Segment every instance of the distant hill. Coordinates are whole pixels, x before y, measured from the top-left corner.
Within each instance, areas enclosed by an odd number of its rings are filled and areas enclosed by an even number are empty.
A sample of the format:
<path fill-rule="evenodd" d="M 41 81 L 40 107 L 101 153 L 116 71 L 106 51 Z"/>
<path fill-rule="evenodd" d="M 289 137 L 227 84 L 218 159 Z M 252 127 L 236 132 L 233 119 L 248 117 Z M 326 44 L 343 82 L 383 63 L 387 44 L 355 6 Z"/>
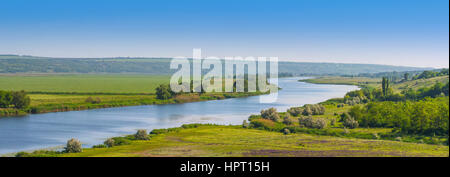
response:
<path fill-rule="evenodd" d="M 8 55 L 0 55 L 0 73 L 131 73 L 154 74 L 162 75 L 174 73 L 174 70 L 169 70 L 170 58 L 60 58 L 40 57 L 30 56 Z M 434 68 L 425 68 L 367 64 L 354 64 L 332 63 L 289 62 L 279 62 L 279 72 L 286 73 L 291 73 L 294 75 L 355 75 L 363 73 L 396 72 L 429 70 Z"/>

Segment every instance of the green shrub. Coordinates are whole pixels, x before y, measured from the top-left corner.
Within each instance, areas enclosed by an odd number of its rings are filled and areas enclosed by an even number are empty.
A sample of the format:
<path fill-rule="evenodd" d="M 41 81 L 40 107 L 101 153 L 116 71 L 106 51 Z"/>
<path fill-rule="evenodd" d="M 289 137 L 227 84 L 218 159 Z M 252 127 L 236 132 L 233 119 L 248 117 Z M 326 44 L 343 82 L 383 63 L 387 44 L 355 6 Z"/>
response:
<path fill-rule="evenodd" d="M 271 120 L 275 122 L 277 122 L 279 118 L 280 118 L 278 113 L 276 109 L 274 108 L 270 108 L 266 110 L 261 110 L 261 116 L 262 118 Z"/>
<path fill-rule="evenodd" d="M 292 118 L 287 114 L 283 119 L 283 124 L 288 125 L 292 125 L 293 123 Z"/>
<path fill-rule="evenodd" d="M 248 122 L 245 120 L 243 120 L 242 128 L 243 127 L 244 128 L 248 128 L 249 126 Z"/>
<path fill-rule="evenodd" d="M 149 138 L 146 130 L 142 129 L 141 129 L 137 131 L 135 135 L 135 139 L 138 140 L 148 140 Z"/>
<path fill-rule="evenodd" d="M 108 138 L 108 139 L 104 141 L 104 145 L 106 145 L 108 147 L 113 147 L 115 144 L 115 140 L 111 138 Z"/>
<path fill-rule="evenodd" d="M 302 126 L 309 128 L 313 128 L 322 129 L 326 128 L 328 123 L 327 124 L 327 119 L 323 118 L 314 118 L 310 116 L 306 117 L 300 117 L 299 120 L 299 124 Z"/>
<path fill-rule="evenodd" d="M 291 115 L 296 117 L 297 116 L 301 115 L 303 112 L 303 108 L 299 107 L 293 107 L 289 109 L 288 110 L 287 112 Z"/>
<path fill-rule="evenodd" d="M 302 114 L 302 115 L 306 116 L 315 115 L 323 115 L 325 112 L 325 107 L 319 104 L 306 104 L 305 106 L 304 104 L 304 108 Z"/>
<path fill-rule="evenodd" d="M 352 129 L 357 128 L 359 125 L 358 121 L 356 121 L 351 115 L 347 113 L 343 113 L 341 116 L 341 122 L 343 123 L 344 127 L 346 127 Z"/>
<path fill-rule="evenodd" d="M 164 100 L 166 100 L 171 98 L 175 95 L 170 88 L 170 86 L 169 85 L 161 84 L 160 86 L 156 88 L 156 91 L 157 99 Z"/>
<path fill-rule="evenodd" d="M 88 103 L 96 104 L 101 103 L 101 99 L 98 97 L 94 99 L 95 98 L 89 97 L 87 98 L 86 98 L 85 102 Z"/>
<path fill-rule="evenodd" d="M 92 148 L 107 148 L 108 146 L 104 144 L 100 144 L 92 146 Z"/>
<path fill-rule="evenodd" d="M 114 146 L 126 145 L 131 144 L 131 140 L 129 138 L 123 137 L 115 137 L 111 138 L 114 140 Z"/>
<path fill-rule="evenodd" d="M 285 128 L 283 131 L 284 135 L 287 135 L 291 133 L 289 129 Z"/>

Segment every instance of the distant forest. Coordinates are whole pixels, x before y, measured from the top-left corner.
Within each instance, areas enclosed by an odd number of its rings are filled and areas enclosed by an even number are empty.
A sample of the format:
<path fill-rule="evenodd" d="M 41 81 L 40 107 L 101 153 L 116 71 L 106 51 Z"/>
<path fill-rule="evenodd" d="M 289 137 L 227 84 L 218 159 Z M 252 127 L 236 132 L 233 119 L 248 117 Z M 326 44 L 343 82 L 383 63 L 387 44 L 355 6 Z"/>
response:
<path fill-rule="evenodd" d="M 54 58 L 27 56 L 9 55 L 0 55 L 0 73 L 136 73 L 162 75 L 170 74 L 176 71 L 169 69 L 170 58 Z M 387 72 L 421 71 L 433 69 L 431 68 L 422 68 L 397 66 L 366 64 L 353 64 L 331 63 L 288 62 L 279 62 L 279 73 L 287 73 L 298 76 L 317 75 L 356 75 L 364 73 L 368 74 L 372 73 Z"/>
<path fill-rule="evenodd" d="M 357 75 L 358 77 L 362 77 L 379 78 L 385 77 L 394 82 L 401 81 L 413 80 L 422 79 L 426 79 L 434 77 L 443 76 L 449 75 L 449 71 L 448 67 L 443 69 L 438 69 L 423 71 L 410 71 L 396 72 L 398 71 L 390 72 L 370 73 L 362 73 Z"/>

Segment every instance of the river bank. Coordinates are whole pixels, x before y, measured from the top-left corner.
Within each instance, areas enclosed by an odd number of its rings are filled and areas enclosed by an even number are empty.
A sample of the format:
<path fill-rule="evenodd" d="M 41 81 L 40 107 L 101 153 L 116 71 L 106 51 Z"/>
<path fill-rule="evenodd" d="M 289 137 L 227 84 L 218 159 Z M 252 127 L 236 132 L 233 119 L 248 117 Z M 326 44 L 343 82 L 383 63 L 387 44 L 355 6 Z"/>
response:
<path fill-rule="evenodd" d="M 276 102 L 270 103 L 261 103 L 259 99 L 268 95 L 251 96 L 219 100 L 214 100 L 194 102 L 182 104 L 167 104 L 121 107 L 63 112 L 56 112 L 41 114 L 31 114 L 20 117 L 5 117 L 0 119 L 0 154 L 39 149 L 64 145 L 69 138 L 76 138 L 80 140 L 86 148 L 91 147 L 96 144 L 102 143 L 107 137 L 113 137 L 135 133 L 136 129 L 145 129 L 149 131 L 156 129 L 163 128 L 178 127 L 184 124 L 198 123 L 228 125 L 239 125 L 252 114 L 258 114 L 263 109 L 274 107 L 282 112 L 290 107 L 322 102 L 331 98 L 341 97 L 349 91 L 359 89 L 355 86 L 310 84 L 302 82 L 298 82 L 299 78 L 283 78 L 279 80 L 279 87 L 282 88 L 278 93 L 278 98 Z"/>
<path fill-rule="evenodd" d="M 23 116 L 30 114 L 37 114 L 55 112 L 60 112 L 75 111 L 106 108 L 131 106 L 150 105 L 175 104 L 215 100 L 220 100 L 230 98 L 239 98 L 267 94 L 262 92 L 244 92 L 240 93 L 204 93 L 202 94 L 198 93 L 182 94 L 166 100 L 157 99 L 155 94 L 141 94 L 137 95 L 129 94 L 124 95 L 116 94 L 111 95 L 109 94 L 53 94 L 29 94 L 32 102 L 30 107 L 25 109 L 4 108 L 0 108 L 0 117 Z M 98 102 L 87 102 L 87 98 L 92 98 Z"/>
<path fill-rule="evenodd" d="M 347 138 L 327 136 L 323 136 L 301 133 L 290 134 L 286 135 L 280 132 L 273 132 L 262 130 L 243 128 L 240 126 L 206 125 L 192 124 L 175 128 L 155 130 L 149 135 L 149 140 L 133 140 L 133 135 L 126 136 L 121 138 L 122 145 L 107 147 L 99 145 L 94 148 L 84 148 L 82 153 L 63 153 L 56 151 L 36 151 L 32 153 L 27 153 L 23 152 L 18 155 L 24 157 L 448 157 L 448 146 L 438 145 L 419 144 L 394 141 Z"/>

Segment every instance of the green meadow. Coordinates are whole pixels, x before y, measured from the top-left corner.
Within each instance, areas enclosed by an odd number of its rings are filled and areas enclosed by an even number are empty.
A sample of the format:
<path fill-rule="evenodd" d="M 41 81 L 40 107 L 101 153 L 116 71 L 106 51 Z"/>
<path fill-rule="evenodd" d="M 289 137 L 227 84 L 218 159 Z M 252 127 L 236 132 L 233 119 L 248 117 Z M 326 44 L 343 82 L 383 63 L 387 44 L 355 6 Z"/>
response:
<path fill-rule="evenodd" d="M 110 148 L 86 148 L 80 153 L 54 153 L 42 151 L 37 151 L 25 156 L 46 156 L 69 157 L 156 157 L 160 156 L 167 157 L 239 157 L 243 156 L 248 157 L 268 157 L 272 156 L 299 157 L 377 157 L 403 156 L 414 157 L 448 157 L 449 151 L 448 146 L 420 144 L 381 140 L 369 140 L 349 138 L 343 138 L 327 136 L 322 136 L 300 133 L 284 135 L 283 133 L 252 129 L 241 128 L 241 126 L 200 125 L 193 128 L 176 128 L 168 132 L 150 135 L 150 140 L 132 140 L 126 145 L 114 146 Z"/>
<path fill-rule="evenodd" d="M 61 74 L 45 75 L 39 74 L 35 75 L 29 74 L 22 74 L 18 75 L 0 75 L 0 90 L 24 90 L 28 92 L 35 93 L 79 93 L 120 94 L 130 94 L 153 93 L 155 92 L 155 88 L 161 84 L 168 84 L 170 80 L 170 76 L 148 75 L 120 74 L 76 74 L 72 75 L 68 74 Z"/>
<path fill-rule="evenodd" d="M 101 108 L 142 105 L 163 104 L 170 104 L 191 102 L 250 96 L 262 94 L 258 92 L 246 93 L 192 93 L 177 95 L 173 98 L 165 100 L 157 99 L 155 93 L 155 89 L 162 84 L 169 84 L 170 76 L 166 75 L 123 74 L 2 74 L 0 77 L 0 90 L 13 91 L 18 91 L 23 90 L 27 92 L 31 100 L 29 108 L 25 110 L 20 110 L 12 108 L 0 108 L 0 116 L 8 116 L 23 115 L 29 113 L 37 113 L 56 112 L 80 110 Z M 96 101 L 86 101 L 90 99 Z"/>

